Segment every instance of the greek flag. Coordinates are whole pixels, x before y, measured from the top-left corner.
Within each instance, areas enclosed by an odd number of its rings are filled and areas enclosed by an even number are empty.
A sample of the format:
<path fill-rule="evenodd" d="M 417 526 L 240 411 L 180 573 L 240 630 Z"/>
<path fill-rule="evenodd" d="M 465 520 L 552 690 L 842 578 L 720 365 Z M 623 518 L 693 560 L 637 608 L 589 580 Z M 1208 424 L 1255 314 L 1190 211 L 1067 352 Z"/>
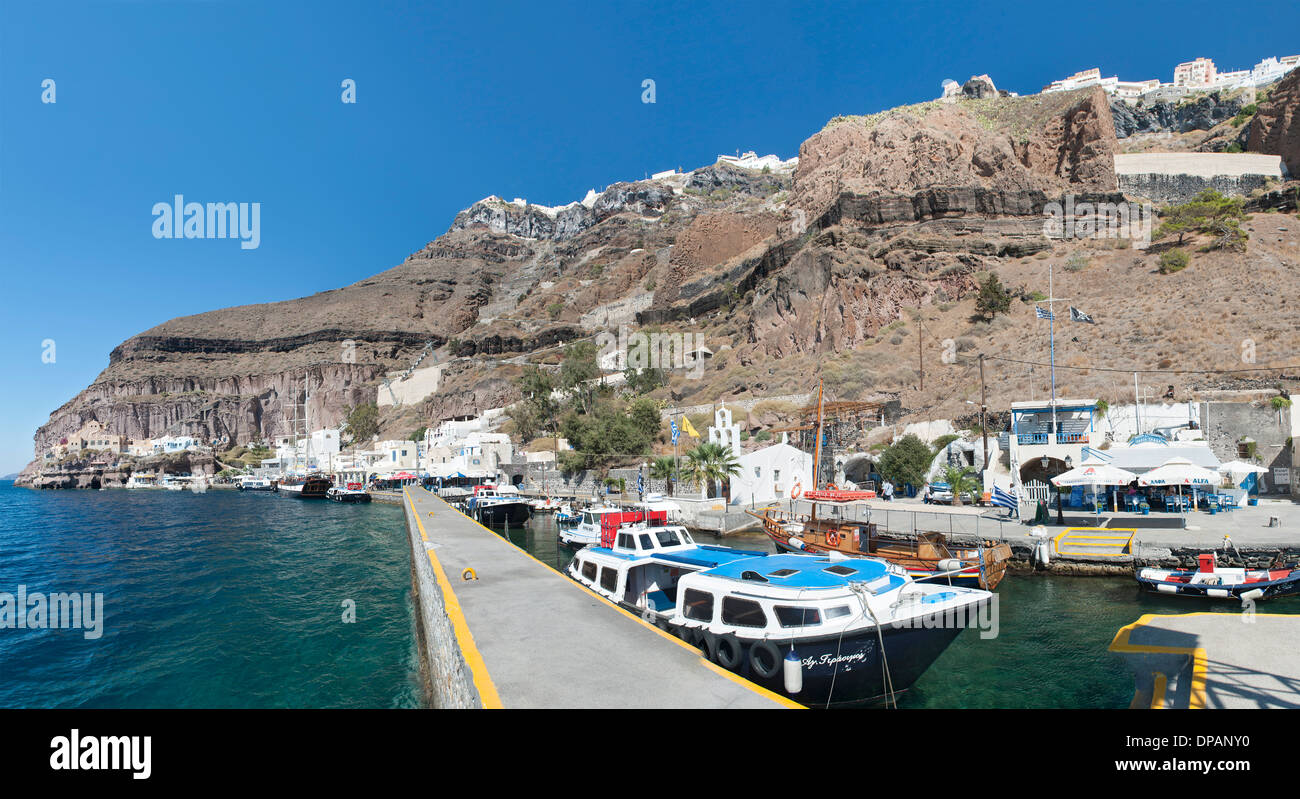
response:
<path fill-rule="evenodd" d="M 679 431 L 675 420 L 670 420 L 671 436 L 671 443 L 675 445 L 678 441 L 679 437 Z"/>
<path fill-rule="evenodd" d="M 992 492 L 991 504 L 1012 509 L 1018 509 L 1018 495 L 1014 487 L 1008 492 L 995 485 Z"/>
<path fill-rule="evenodd" d="M 1039 307 L 1035 307 L 1037 318 L 1050 320 L 1054 320 L 1054 314 L 1049 311 L 1043 309 Z"/>

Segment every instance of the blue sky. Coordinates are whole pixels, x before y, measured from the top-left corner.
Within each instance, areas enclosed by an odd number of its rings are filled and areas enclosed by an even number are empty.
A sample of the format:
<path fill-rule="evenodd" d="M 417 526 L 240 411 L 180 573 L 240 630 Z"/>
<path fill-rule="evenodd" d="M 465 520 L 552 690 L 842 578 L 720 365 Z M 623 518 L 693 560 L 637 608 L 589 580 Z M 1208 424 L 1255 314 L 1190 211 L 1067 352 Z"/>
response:
<path fill-rule="evenodd" d="M 31 458 L 33 430 L 100 373 L 118 342 L 172 317 L 233 305 L 285 299 L 345 285 L 392 266 L 445 231 L 457 211 L 489 193 L 555 205 L 581 198 L 588 189 L 674 167 L 694 168 L 738 149 L 793 156 L 802 141 L 837 113 L 864 113 L 936 97 L 942 80 L 988 72 L 1000 87 L 1023 93 L 1092 65 L 1125 79 L 1170 78 L 1174 64 L 1204 54 L 1224 69 L 1249 67 L 1265 56 L 1300 53 L 1300 5 L 1235 13 L 1220 3 L 1007 3 L 1000 9 L 974 3 L 560 3 L 22 2 L 0 4 L 0 266 L 3 270 L 0 424 L 0 473 L 16 471 Z M 233 240 L 155 240 L 151 208 L 178 193 L 195 202 L 261 202 L 261 246 L 245 251 Z M 356 80 L 357 103 L 340 102 L 344 78 Z M 41 103 L 43 79 L 55 80 L 57 103 Z M 656 104 L 640 102 L 645 78 L 656 80 Z M 45 339 L 55 340 L 55 363 L 41 361 Z"/>

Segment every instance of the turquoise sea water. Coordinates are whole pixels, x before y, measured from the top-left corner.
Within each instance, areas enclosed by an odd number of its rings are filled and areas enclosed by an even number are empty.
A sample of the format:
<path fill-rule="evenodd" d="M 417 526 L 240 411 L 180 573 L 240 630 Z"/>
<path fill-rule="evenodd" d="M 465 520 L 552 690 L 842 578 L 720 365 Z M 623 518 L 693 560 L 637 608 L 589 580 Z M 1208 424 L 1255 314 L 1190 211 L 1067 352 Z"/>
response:
<path fill-rule="evenodd" d="M 0 707 L 410 707 L 419 705 L 418 667 L 410 593 L 409 557 L 401 508 L 377 504 L 351 505 L 214 489 L 201 494 L 153 490 L 33 491 L 0 482 L 0 591 L 103 593 L 104 635 L 88 641 L 81 630 L 0 629 Z M 343 623 L 347 601 L 355 603 L 355 623 Z"/>

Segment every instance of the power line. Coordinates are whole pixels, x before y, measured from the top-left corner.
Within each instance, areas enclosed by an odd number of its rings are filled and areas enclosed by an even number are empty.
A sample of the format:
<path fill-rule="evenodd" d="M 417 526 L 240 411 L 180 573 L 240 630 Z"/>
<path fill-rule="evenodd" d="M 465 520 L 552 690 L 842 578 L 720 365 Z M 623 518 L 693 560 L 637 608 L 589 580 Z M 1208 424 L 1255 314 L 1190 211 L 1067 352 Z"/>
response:
<path fill-rule="evenodd" d="M 1057 369 L 1071 369 L 1083 371 L 1115 372 L 1129 374 L 1135 373 L 1146 374 L 1229 374 L 1264 371 L 1268 372 L 1288 370 L 1300 370 L 1300 364 L 1295 364 L 1267 367 L 1253 367 L 1238 369 L 1153 369 L 1131 368 L 1111 368 L 1095 366 L 1072 366 L 1061 364 L 1056 364 Z M 985 355 L 986 359 L 1035 366 L 1050 366 L 1045 362 L 1022 360 L 992 355 Z"/>

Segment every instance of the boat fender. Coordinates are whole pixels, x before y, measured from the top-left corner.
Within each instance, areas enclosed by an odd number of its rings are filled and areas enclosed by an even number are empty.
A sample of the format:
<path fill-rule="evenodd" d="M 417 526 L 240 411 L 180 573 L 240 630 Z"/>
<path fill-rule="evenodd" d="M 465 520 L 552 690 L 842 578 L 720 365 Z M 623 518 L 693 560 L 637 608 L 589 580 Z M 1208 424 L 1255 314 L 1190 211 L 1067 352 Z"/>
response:
<path fill-rule="evenodd" d="M 749 660 L 750 667 L 756 675 L 763 679 L 769 679 L 775 676 L 781 667 L 782 660 L 780 652 L 774 643 L 766 639 L 754 642 L 750 649 Z"/>
<path fill-rule="evenodd" d="M 741 664 L 744 654 L 744 649 L 737 637 L 730 632 L 717 637 L 716 662 L 727 669 L 735 669 Z"/>
<path fill-rule="evenodd" d="M 949 572 L 961 570 L 964 566 L 963 562 L 958 559 L 942 559 L 937 564 L 937 571 L 942 572 Z"/>
<path fill-rule="evenodd" d="M 1253 601 L 1259 599 L 1264 596 L 1264 590 L 1257 588 L 1242 593 L 1238 596 L 1243 602 L 1248 601 Z"/>
<path fill-rule="evenodd" d="M 783 680 L 785 689 L 788 694 L 798 694 L 802 689 L 802 664 L 792 647 L 783 660 Z"/>
<path fill-rule="evenodd" d="M 806 548 L 805 544 L 800 538 L 791 536 L 788 541 L 789 545 L 797 549 L 801 550 L 805 550 Z"/>
<path fill-rule="evenodd" d="M 711 661 L 717 661 L 718 657 L 719 641 L 719 636 L 712 632 L 706 629 L 702 629 L 698 637 L 696 645 L 700 647 L 705 658 Z"/>
<path fill-rule="evenodd" d="M 478 578 L 474 569 L 468 567 L 463 570 L 462 575 L 462 579 L 466 581 L 477 580 Z"/>

